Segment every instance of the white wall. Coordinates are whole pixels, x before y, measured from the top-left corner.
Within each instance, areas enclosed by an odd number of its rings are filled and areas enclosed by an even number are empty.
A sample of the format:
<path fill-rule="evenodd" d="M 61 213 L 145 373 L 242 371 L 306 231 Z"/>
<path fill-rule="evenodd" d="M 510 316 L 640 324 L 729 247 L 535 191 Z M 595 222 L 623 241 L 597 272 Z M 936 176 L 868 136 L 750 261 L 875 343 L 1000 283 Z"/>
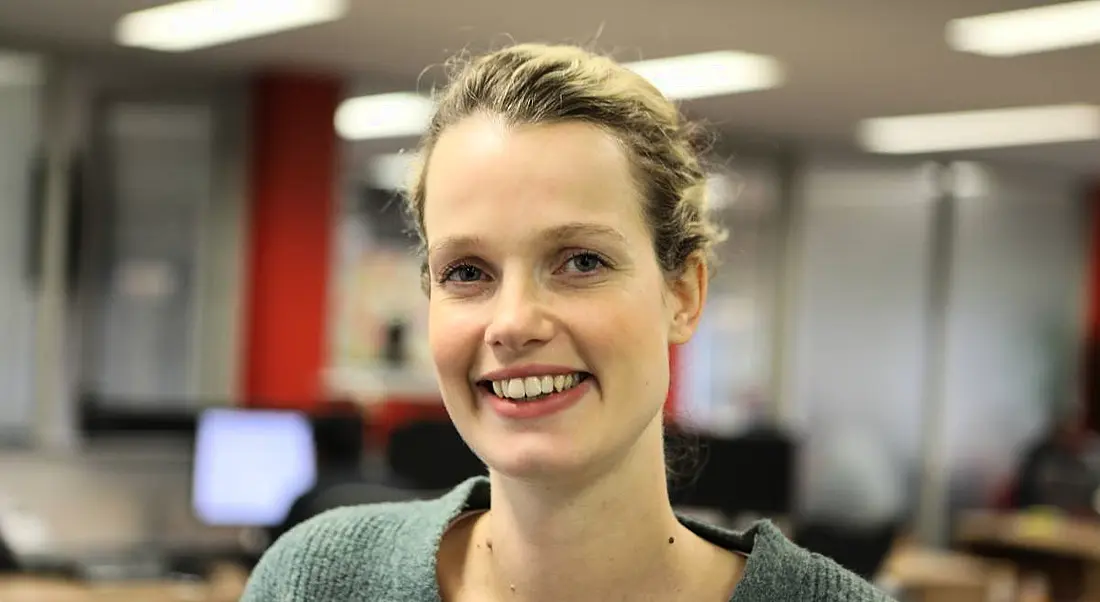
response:
<path fill-rule="evenodd" d="M 841 489 L 865 488 L 864 505 L 902 504 L 913 510 L 922 453 L 922 423 L 927 400 L 943 395 L 942 440 L 953 505 L 987 501 L 998 483 L 1008 476 L 1022 447 L 1040 430 L 1055 400 L 1064 402 L 1079 332 L 1083 246 L 1078 183 L 1071 175 L 1032 169 L 984 169 L 985 193 L 966 186 L 957 202 L 949 292 L 946 311 L 948 333 L 945 349 L 929 350 L 929 296 L 933 214 L 932 193 L 922 165 L 871 158 L 811 157 L 801 171 L 796 194 L 803 210 L 794 334 L 795 358 L 791 367 L 794 415 L 806 442 L 802 457 L 805 512 L 831 511 L 852 503 L 839 496 Z M 927 388 L 925 363 L 931 352 L 945 353 L 945 382 L 941 391 Z M 858 439 L 862 456 L 878 454 L 875 462 L 839 464 Z M 856 510 L 865 513 L 882 509 L 869 507 Z"/>
<path fill-rule="evenodd" d="M 0 440 L 28 438 L 33 427 L 34 407 L 33 385 L 34 301 L 33 292 L 26 278 L 28 242 L 30 166 L 40 142 L 39 118 L 40 88 L 36 85 L 0 85 L 0 342 Z"/>
<path fill-rule="evenodd" d="M 110 160 L 95 162 L 96 197 L 92 200 L 107 217 L 90 223 L 89 256 L 79 312 L 83 314 L 82 385 L 108 399 L 140 404 L 231 404 L 237 401 L 246 227 L 247 181 L 246 100 L 241 86 L 211 87 L 206 94 L 170 95 L 116 102 L 97 115 L 103 134 L 97 142 L 97 155 Z M 152 294 L 144 294 L 125 283 L 152 285 Z M 158 282 L 168 287 L 157 292 Z"/>
<path fill-rule="evenodd" d="M 764 157 L 735 156 L 725 171 L 716 173 L 724 178 L 722 186 L 714 186 L 710 198 L 716 218 L 727 230 L 728 238 L 716 248 L 717 263 L 708 294 L 708 304 L 697 332 L 690 343 L 681 348 L 681 363 L 686 369 L 678 383 L 677 421 L 694 429 L 718 434 L 735 432 L 755 420 L 767 418 L 769 405 L 775 397 L 772 387 L 772 330 L 775 326 L 777 257 L 781 186 L 778 161 Z"/>
<path fill-rule="evenodd" d="M 242 402 L 239 398 L 242 357 L 243 320 L 247 250 L 248 169 L 250 153 L 248 88 L 243 84 L 218 87 L 214 100 L 212 192 L 202 209 L 197 275 L 197 322 L 194 346 L 197 351 L 195 387 L 199 400 L 211 404 L 234 404 Z"/>
<path fill-rule="evenodd" d="M 810 157 L 802 166 L 795 195 L 802 206 L 802 238 L 798 261 L 797 292 L 791 391 L 794 417 L 805 435 L 802 464 L 805 511 L 816 513 L 842 505 L 832 484 L 844 483 L 847 489 L 876 488 L 862 493 L 870 505 L 897 504 L 900 488 L 919 457 L 931 211 L 926 181 L 920 165 L 857 159 Z M 857 467 L 867 473 L 847 476 L 849 457 L 838 448 L 839 442 L 855 440 L 877 460 L 877 465 Z M 869 508 L 848 508 L 858 513 Z"/>
<path fill-rule="evenodd" d="M 961 501 L 981 499 L 1008 477 L 1023 446 L 1039 433 L 1057 404 L 1067 404 L 1073 392 L 1077 346 L 1081 335 L 1082 273 L 1086 256 L 1082 191 L 1075 179 L 1039 170 L 985 169 L 987 193 L 960 199 L 951 304 L 946 392 L 946 455 L 956 483 L 956 496 Z"/>
<path fill-rule="evenodd" d="M 21 434 L 34 424 L 36 399 L 31 394 L 31 365 L 26 365 L 26 393 L 20 406 L 10 402 L 8 373 L 33 358 L 33 319 L 11 320 L 10 304 L 17 287 L 8 286 L 16 274 L 22 279 L 22 246 L 16 244 L 23 234 L 24 194 L 14 197 L 9 192 L 17 166 L 22 178 L 24 159 L 8 158 L 9 122 L 25 127 L 37 126 L 37 120 L 25 114 L 11 120 L 8 99 L 0 93 L 0 337 L 0 410 L 0 516 L 16 507 L 43 521 L 50 532 L 40 551 L 74 554 L 146 543 L 197 544 L 234 544 L 239 535 L 236 531 L 204 527 L 190 511 L 190 453 L 187 447 L 150 441 L 68 446 L 55 443 L 76 439 L 71 419 L 76 399 L 72 381 L 81 381 L 81 330 L 97 303 L 85 296 L 103 292 L 104 286 L 70 292 L 61 333 L 71 365 L 54 362 L 45 377 L 56 380 L 57 403 L 44 413 L 39 450 L 14 450 L 2 448 L 6 425 L 16 424 Z M 200 202 L 201 240 L 194 245 L 198 264 L 194 277 L 195 320 L 187 332 L 198 359 L 186 371 L 187 384 L 205 401 L 231 403 L 236 400 L 242 264 L 244 255 L 247 164 L 243 86 L 231 86 L 224 92 L 212 86 L 208 95 L 177 95 L 173 98 L 213 98 L 215 105 L 214 160 L 207 186 L 212 189 Z M 51 100 L 65 109 L 94 106 L 93 100 L 107 89 L 104 80 L 90 77 L 55 93 Z M 68 118 L 53 122 L 53 134 L 79 147 L 89 144 L 83 128 L 74 128 Z M 110 236 L 109 215 L 92 214 L 93 240 Z M 10 343 L 12 325 L 27 329 L 28 346 L 23 350 Z M 38 111 L 42 103 L 28 99 L 18 106 Z M 24 297 L 29 311 L 33 303 L 28 290 Z M 93 223 L 104 218 L 109 224 Z M 7 252 L 18 247 L 18 255 Z"/>
<path fill-rule="evenodd" d="M 105 280 L 97 287 L 103 296 L 100 314 L 89 317 L 97 324 L 84 343 L 86 360 L 81 383 L 108 399 L 166 403 L 195 398 L 193 371 L 197 356 L 193 347 L 196 318 L 196 279 L 202 210 L 211 197 L 212 141 L 212 119 L 209 108 L 200 104 L 181 104 L 124 102 L 112 104 L 100 117 L 105 118 L 103 146 L 95 150 L 109 158 L 103 207 L 110 211 L 111 222 L 103 225 L 109 231 L 101 257 L 105 262 L 92 268 L 93 278 Z"/>

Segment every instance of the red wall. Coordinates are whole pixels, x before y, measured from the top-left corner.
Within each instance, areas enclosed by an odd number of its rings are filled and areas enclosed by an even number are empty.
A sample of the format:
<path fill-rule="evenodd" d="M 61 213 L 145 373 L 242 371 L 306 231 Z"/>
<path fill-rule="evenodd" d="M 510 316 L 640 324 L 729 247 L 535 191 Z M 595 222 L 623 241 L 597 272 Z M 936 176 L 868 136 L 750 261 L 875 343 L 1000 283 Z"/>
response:
<path fill-rule="evenodd" d="M 242 400 L 249 406 L 312 408 L 321 400 L 321 371 L 325 364 L 330 258 L 334 233 L 338 143 L 333 124 L 333 116 L 341 97 L 341 82 L 327 77 L 268 73 L 253 82 L 249 213 Z"/>

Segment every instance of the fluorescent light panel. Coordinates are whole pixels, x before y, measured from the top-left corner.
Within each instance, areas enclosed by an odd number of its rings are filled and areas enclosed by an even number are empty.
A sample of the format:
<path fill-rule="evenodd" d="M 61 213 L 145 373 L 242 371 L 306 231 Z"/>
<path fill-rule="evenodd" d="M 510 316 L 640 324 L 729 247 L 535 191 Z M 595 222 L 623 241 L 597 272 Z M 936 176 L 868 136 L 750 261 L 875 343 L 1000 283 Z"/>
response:
<path fill-rule="evenodd" d="M 434 108 L 432 101 L 428 98 L 414 93 L 392 93 L 352 98 L 341 103 L 335 115 L 335 127 L 341 137 L 352 140 L 416 136 L 424 132 L 428 127 Z"/>
<path fill-rule="evenodd" d="M 626 66 L 649 81 L 670 99 L 683 100 L 755 91 L 777 87 L 783 83 L 784 77 L 782 66 L 772 57 L 732 51 L 709 52 L 629 63 Z"/>
<path fill-rule="evenodd" d="M 115 33 L 117 42 L 122 45 L 172 52 L 188 51 L 266 35 L 336 20 L 342 17 L 347 9 L 347 0 L 187 0 L 126 14 L 117 24 Z"/>
<path fill-rule="evenodd" d="M 682 100 L 753 91 L 776 87 L 782 84 L 784 77 L 780 63 L 771 57 L 730 51 L 711 52 L 630 63 L 624 65 L 648 80 L 670 99 Z M 336 114 L 336 128 L 341 137 L 354 140 L 361 139 L 414 136 L 424 133 L 429 123 L 433 109 L 430 99 L 414 94 L 398 93 L 354 98 L 343 102 Z"/>
<path fill-rule="evenodd" d="M 947 43 L 955 50 L 990 56 L 1014 56 L 1091 45 L 1100 43 L 1100 0 L 1087 0 L 990 14 L 952 20 L 946 27 Z"/>
<path fill-rule="evenodd" d="M 1088 105 L 1060 105 L 963 112 L 868 119 L 859 124 L 857 136 L 863 147 L 873 152 L 888 154 L 909 154 L 1032 145 L 1100 139 L 1100 107 Z"/>

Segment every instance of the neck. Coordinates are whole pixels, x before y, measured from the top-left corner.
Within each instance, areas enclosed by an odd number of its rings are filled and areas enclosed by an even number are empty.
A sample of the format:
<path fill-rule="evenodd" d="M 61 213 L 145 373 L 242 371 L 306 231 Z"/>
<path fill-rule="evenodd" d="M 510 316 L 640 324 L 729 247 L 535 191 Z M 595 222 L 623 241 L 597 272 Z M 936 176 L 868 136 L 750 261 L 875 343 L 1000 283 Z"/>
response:
<path fill-rule="evenodd" d="M 480 530 L 489 550 L 487 577 L 493 588 L 513 600 L 525 602 L 576 600 L 640 599 L 645 594 L 671 591 L 679 582 L 678 575 L 690 537 L 673 513 L 669 500 L 664 470 L 661 426 L 658 418 L 630 453 L 598 478 L 579 480 L 568 487 L 511 479 L 502 475 L 492 474 L 491 509 Z"/>

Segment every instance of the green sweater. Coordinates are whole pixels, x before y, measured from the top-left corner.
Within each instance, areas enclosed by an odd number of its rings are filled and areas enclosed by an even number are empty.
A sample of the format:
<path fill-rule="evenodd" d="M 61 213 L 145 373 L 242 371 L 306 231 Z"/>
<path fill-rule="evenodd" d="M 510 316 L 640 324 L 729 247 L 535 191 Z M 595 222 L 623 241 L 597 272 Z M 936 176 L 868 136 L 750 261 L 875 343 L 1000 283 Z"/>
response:
<path fill-rule="evenodd" d="M 336 509 L 303 523 L 279 539 L 266 553 L 253 572 L 241 602 L 441 602 L 436 573 L 436 559 L 441 538 L 451 522 L 463 512 L 488 509 L 489 486 L 486 478 L 472 478 L 436 500 L 356 506 Z M 888 602 L 888 598 L 872 586 L 826 558 L 806 552 L 789 541 L 770 522 L 760 522 L 745 533 L 734 533 L 681 517 L 683 524 L 700 536 L 727 549 L 749 554 L 745 570 L 730 602 Z"/>

